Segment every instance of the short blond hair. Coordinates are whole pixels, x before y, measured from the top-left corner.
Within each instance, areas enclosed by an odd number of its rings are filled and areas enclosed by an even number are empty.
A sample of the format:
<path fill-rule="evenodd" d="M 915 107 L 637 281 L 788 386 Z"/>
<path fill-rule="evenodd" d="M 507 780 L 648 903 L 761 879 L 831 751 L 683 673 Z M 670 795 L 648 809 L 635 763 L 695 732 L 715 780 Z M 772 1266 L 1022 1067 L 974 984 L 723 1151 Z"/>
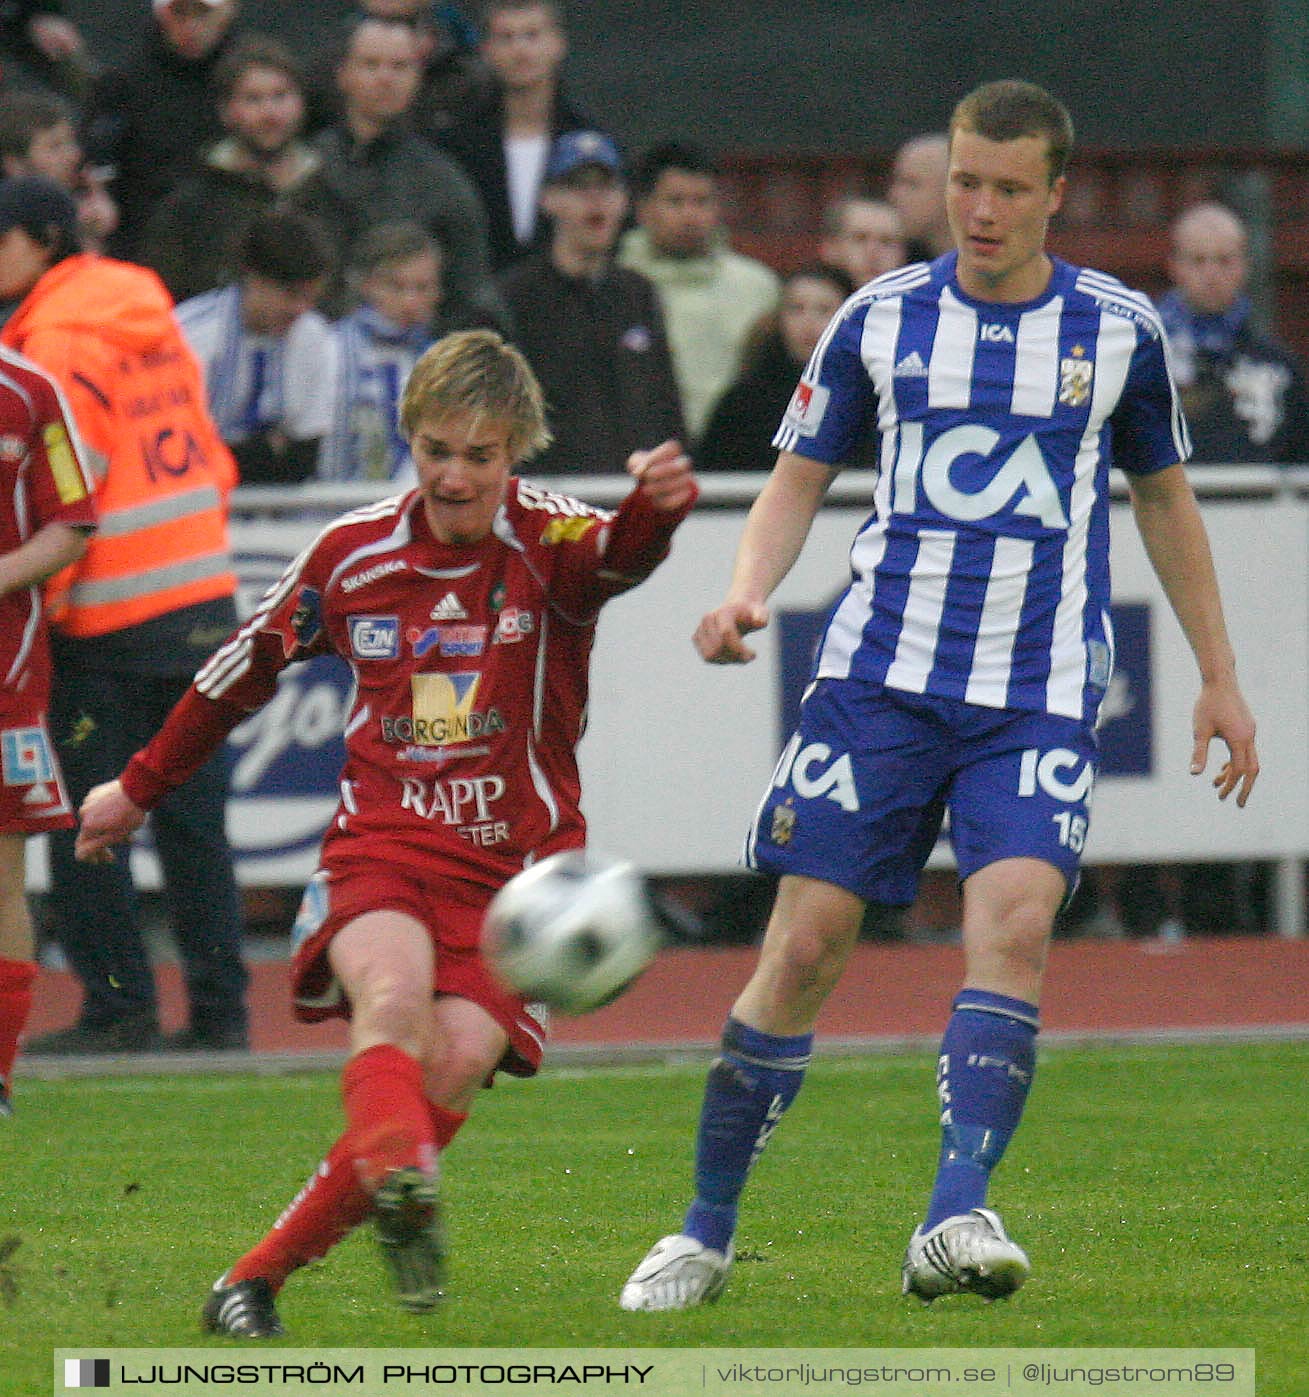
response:
<path fill-rule="evenodd" d="M 547 425 L 544 396 L 537 378 L 522 353 L 491 329 L 451 333 L 430 346 L 416 362 L 404 389 L 400 409 L 400 424 L 406 437 L 412 437 L 424 419 L 464 414 L 508 425 L 508 447 L 515 462 L 542 451 L 553 438 Z"/>

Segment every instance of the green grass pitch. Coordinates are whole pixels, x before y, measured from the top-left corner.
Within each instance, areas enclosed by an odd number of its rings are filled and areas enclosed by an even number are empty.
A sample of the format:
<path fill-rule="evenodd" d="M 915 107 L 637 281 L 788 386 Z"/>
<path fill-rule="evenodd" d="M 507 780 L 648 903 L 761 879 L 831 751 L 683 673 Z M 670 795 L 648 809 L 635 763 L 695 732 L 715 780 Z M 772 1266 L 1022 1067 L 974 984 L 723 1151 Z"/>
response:
<path fill-rule="evenodd" d="M 759 1165 L 742 1209 L 739 1264 L 718 1306 L 676 1315 L 625 1315 L 615 1304 L 621 1282 L 655 1237 L 676 1228 L 685 1200 L 703 1064 L 548 1071 L 533 1083 L 503 1081 L 484 1096 L 445 1162 L 445 1191 L 452 1244 L 451 1295 L 438 1313 L 415 1318 L 393 1307 L 366 1227 L 286 1287 L 279 1304 L 291 1346 L 442 1348 L 471 1346 L 1256 1347 L 1260 1397 L 1302 1397 L 1309 1389 L 1309 1240 L 1304 1213 L 1309 1170 L 1304 1110 L 1309 1044 L 1266 1042 L 1045 1050 L 1024 1127 L 996 1176 L 991 1199 L 1034 1260 L 1034 1277 L 1013 1300 L 992 1305 L 964 1296 L 926 1306 L 899 1296 L 898 1259 L 923 1204 L 937 1150 L 930 1054 L 816 1059 L 804 1090 Z M 0 1394 L 47 1393 L 53 1348 L 170 1347 L 231 1343 L 199 1336 L 196 1316 L 207 1285 L 267 1227 L 300 1185 L 339 1127 L 336 1080 L 325 1074 L 18 1080 L 17 1115 L 0 1128 Z"/>

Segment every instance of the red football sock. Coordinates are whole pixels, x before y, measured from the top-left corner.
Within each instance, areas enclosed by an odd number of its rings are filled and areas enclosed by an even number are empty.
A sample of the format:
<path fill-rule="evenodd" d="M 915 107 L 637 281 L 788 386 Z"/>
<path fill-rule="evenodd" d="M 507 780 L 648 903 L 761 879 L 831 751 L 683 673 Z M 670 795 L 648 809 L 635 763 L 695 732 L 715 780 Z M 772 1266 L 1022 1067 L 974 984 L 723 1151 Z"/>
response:
<path fill-rule="evenodd" d="M 17 1049 L 17 1041 L 30 1013 L 33 995 L 31 986 L 38 968 L 33 961 L 0 958 L 0 1078 L 9 1081 Z"/>
<path fill-rule="evenodd" d="M 437 1150 L 443 1152 L 468 1118 L 468 1113 L 461 1113 L 429 1101 L 428 1108 L 434 1135 L 434 1140 Z"/>
<path fill-rule="evenodd" d="M 435 1167 L 433 1126 L 423 1088 L 423 1071 L 415 1058 L 393 1045 L 378 1044 L 356 1055 L 347 1063 L 342 1076 L 342 1092 L 347 1121 L 346 1137 L 353 1144 L 355 1164 L 361 1182 L 372 1193 L 385 1175 L 396 1168 L 417 1167 L 430 1171 Z"/>
<path fill-rule="evenodd" d="M 348 1132 L 339 1139 L 314 1174 L 260 1242 L 228 1271 L 229 1284 L 259 1276 L 267 1279 L 277 1291 L 292 1271 L 321 1257 L 367 1217 L 372 1205 L 371 1195 L 360 1183 L 354 1161 L 354 1149 Z"/>

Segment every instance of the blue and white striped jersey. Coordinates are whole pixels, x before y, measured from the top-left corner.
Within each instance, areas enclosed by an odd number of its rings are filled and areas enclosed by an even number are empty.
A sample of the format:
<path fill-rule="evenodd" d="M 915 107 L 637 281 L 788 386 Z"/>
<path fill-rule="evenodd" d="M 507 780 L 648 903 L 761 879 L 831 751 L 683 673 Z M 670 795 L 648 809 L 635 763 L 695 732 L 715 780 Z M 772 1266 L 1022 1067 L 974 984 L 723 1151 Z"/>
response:
<path fill-rule="evenodd" d="M 816 661 L 815 677 L 853 677 L 991 707 L 1041 711 L 1092 721 L 1112 670 L 1112 629 L 1109 617 L 1108 467 L 1145 474 L 1187 459 L 1190 446 L 1158 316 L 1150 300 L 1107 275 L 1055 259 L 1051 282 L 1040 299 L 1022 304 L 985 303 L 966 296 L 954 279 L 955 253 L 884 274 L 851 297 L 824 331 L 774 439 L 774 446 L 833 465 L 844 462 L 871 418 L 881 436 L 880 469 L 872 513 L 850 550 L 852 582 L 829 621 Z"/>

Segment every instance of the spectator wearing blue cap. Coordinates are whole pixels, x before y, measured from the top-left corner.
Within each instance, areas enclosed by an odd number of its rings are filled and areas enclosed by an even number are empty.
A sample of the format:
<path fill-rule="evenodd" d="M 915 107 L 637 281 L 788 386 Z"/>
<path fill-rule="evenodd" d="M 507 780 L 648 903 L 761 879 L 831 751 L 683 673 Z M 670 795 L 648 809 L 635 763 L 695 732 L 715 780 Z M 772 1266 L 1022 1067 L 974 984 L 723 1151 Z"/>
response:
<path fill-rule="evenodd" d="M 534 463 L 541 475 L 615 472 L 632 451 L 684 436 L 679 395 L 657 292 L 647 277 L 616 265 L 613 252 L 629 205 L 618 147 L 608 135 L 584 129 L 563 134 L 554 141 L 545 171 L 541 202 L 551 226 L 549 248 L 519 261 L 499 275 L 499 286 L 513 321 L 515 338 L 542 383 L 554 442 Z"/>

